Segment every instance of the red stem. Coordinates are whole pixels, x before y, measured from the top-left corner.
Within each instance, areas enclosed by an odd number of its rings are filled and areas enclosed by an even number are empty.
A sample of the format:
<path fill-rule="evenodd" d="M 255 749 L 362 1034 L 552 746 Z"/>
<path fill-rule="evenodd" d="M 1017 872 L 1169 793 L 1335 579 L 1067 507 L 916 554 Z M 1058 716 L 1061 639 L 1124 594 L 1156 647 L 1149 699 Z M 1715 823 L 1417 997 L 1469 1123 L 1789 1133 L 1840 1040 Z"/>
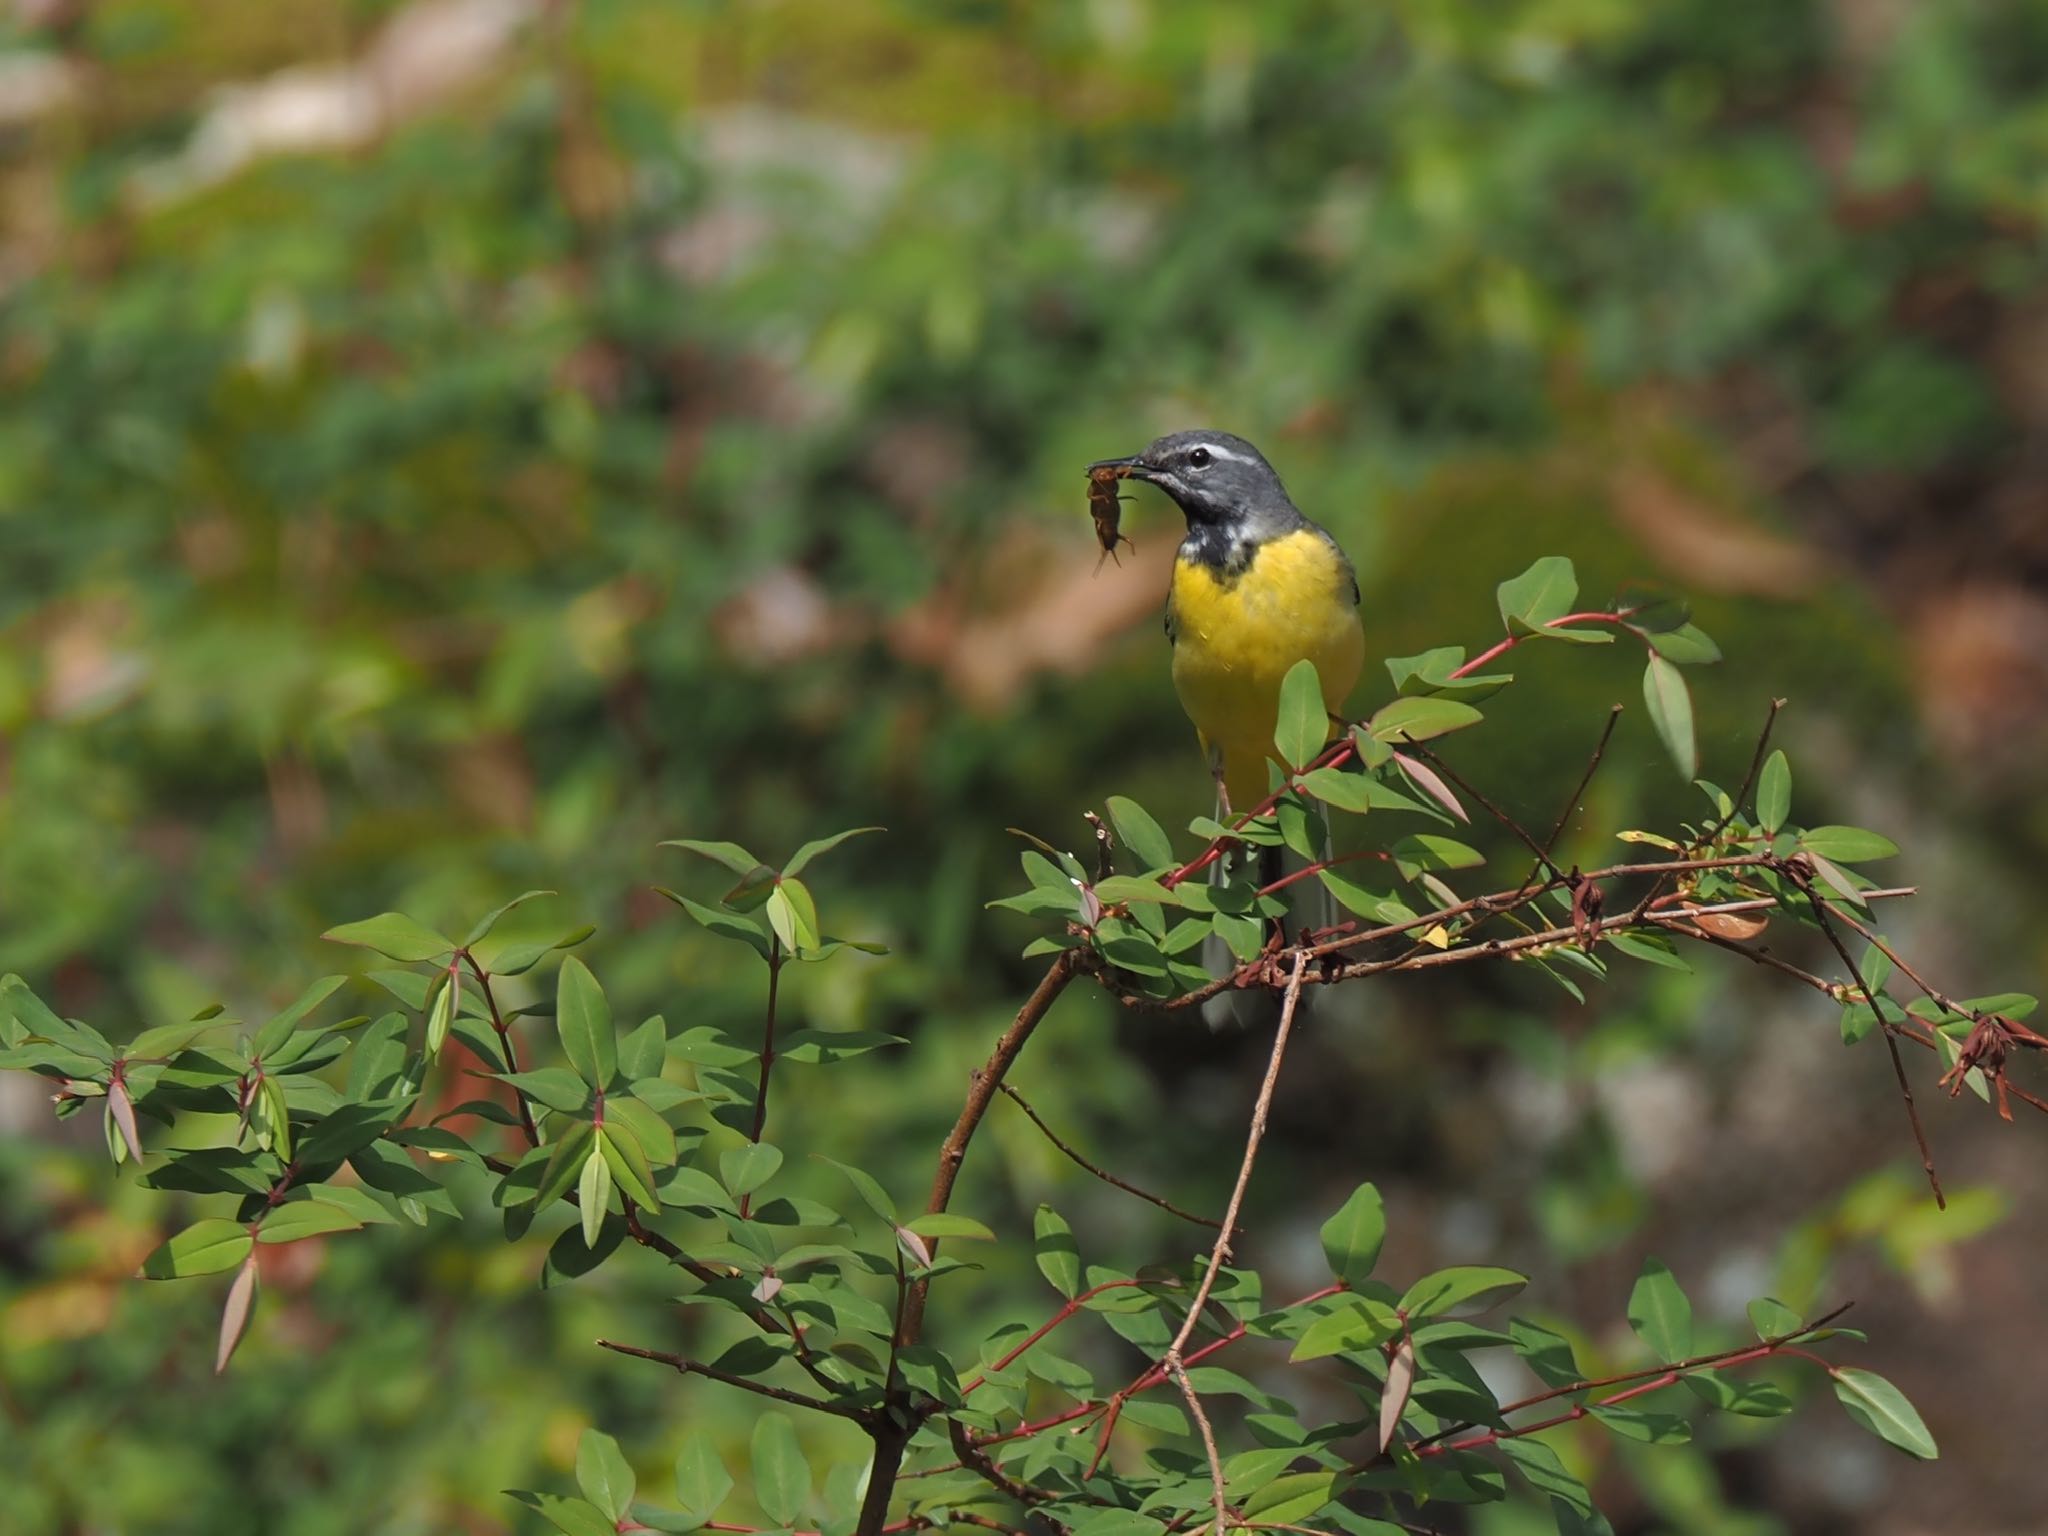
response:
<path fill-rule="evenodd" d="M 1534 636 L 1530 634 L 1509 635 L 1448 674 L 1448 680 L 1457 680 L 1473 674 L 1486 665 Z M 1583 612 L 1571 614 L 1546 622 L 1543 628 L 1555 628 L 1570 625 L 1593 623 L 1625 624 L 1628 614 L 1619 612 Z"/>

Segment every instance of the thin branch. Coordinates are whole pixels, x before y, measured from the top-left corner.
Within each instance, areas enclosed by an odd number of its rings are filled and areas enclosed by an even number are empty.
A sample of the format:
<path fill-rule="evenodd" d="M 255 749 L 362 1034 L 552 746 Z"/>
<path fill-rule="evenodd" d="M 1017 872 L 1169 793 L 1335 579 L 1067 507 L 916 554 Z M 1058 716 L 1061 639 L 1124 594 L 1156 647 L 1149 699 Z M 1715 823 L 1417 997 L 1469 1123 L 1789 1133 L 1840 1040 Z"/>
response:
<path fill-rule="evenodd" d="M 1014 1101 L 1053 1146 L 1079 1166 L 1097 1178 L 1184 1220 L 1212 1228 L 1219 1227 L 1219 1221 L 1183 1209 L 1160 1197 L 1130 1183 L 1091 1162 L 1053 1131 L 1028 1101 L 1008 1083 L 998 1084 L 1001 1091 Z"/>
<path fill-rule="evenodd" d="M 779 937 L 771 935 L 767 960 L 768 979 L 756 1103 L 749 1135 L 750 1142 L 759 1144 L 765 1127 L 773 1065 L 776 1059 L 775 1039 L 779 975 L 783 960 Z M 751 1192 L 740 1197 L 739 1215 L 744 1221 L 750 1214 L 751 1196 Z"/>
<path fill-rule="evenodd" d="M 1763 766 L 1776 718 L 1787 701 L 1775 697 L 1770 703 L 1765 722 L 1759 734 L 1747 772 L 1727 811 L 1710 831 L 1701 835 L 1690 846 L 1695 849 L 1711 846 L 1726 830 L 1755 786 Z M 1666 882 L 1661 877 L 1652 886 L 1635 908 L 1637 914 L 1647 911 L 1652 903 L 1661 893 Z"/>
<path fill-rule="evenodd" d="M 1858 963 L 1849 953 L 1830 917 L 1828 907 L 1808 883 L 1805 894 L 1818 924 L 1849 972 L 1862 997 L 1872 1009 L 1884 1037 L 1915 1141 L 1938 1209 L 1945 1209 L 1946 1202 L 1899 1050 L 1893 1024 L 1886 1018 L 1882 1005 L 1864 981 Z"/>
<path fill-rule="evenodd" d="M 1543 844 L 1542 862 L 1555 870 L 1550 858 L 1570 821 L 1573 812 L 1589 787 L 1603 759 L 1624 708 L 1621 703 L 1613 704 L 1600 736 L 1579 781 L 1564 805 Z"/>
<path fill-rule="evenodd" d="M 1007 1368 L 1037 1343 L 1083 1309 L 1089 1300 L 1108 1291 L 1141 1286 L 1144 1282 L 1134 1279 L 1124 1279 L 1103 1282 L 1072 1297 L 1048 1320 L 990 1365 L 989 1370 L 999 1372 Z M 964 1399 L 986 1382 L 986 1373 L 978 1373 L 961 1386 L 960 1395 Z"/>
<path fill-rule="evenodd" d="M 1196 1329 L 1221 1268 L 1231 1254 L 1231 1240 L 1266 1129 L 1269 1112 L 1297 1008 L 1307 955 L 1297 948 L 1294 955 L 1270 1057 L 1253 1111 L 1238 1175 L 1218 1235 L 1188 1313 L 1164 1355 L 1162 1365 L 1178 1386 L 1198 1427 L 1211 1469 L 1217 1536 L 1223 1536 L 1228 1516 L 1225 1477 L 1214 1432 L 1188 1377 L 1182 1351 Z"/>
<path fill-rule="evenodd" d="M 1458 680 L 1475 674 L 1483 667 L 1535 636 L 1528 633 L 1507 636 L 1448 674 L 1448 680 Z M 1566 615 L 1546 622 L 1543 628 L 1556 628 L 1597 623 L 1605 623 L 1619 626 L 1626 624 L 1627 612 L 1584 612 Z"/>
<path fill-rule="evenodd" d="M 460 952 L 478 982 L 490 1015 L 491 1024 L 498 1037 L 507 1073 L 517 1074 L 520 1070 L 516 1050 L 508 1024 L 504 1019 L 493 994 L 490 974 L 481 967 L 472 954 L 465 948 Z M 540 1137 L 526 1096 L 514 1087 L 514 1096 L 522 1128 L 530 1147 L 540 1145 Z"/>
<path fill-rule="evenodd" d="M 1556 865 L 1547 849 L 1513 818 L 1457 773 L 1437 754 L 1417 743 L 1407 743 L 1409 750 L 1418 753 L 1476 801 L 1504 827 L 1516 835 L 1534 855 L 1540 868 L 1548 868 L 1554 880 L 1562 882 L 1568 878 L 1563 870 Z"/>
<path fill-rule="evenodd" d="M 763 1383 L 678 1354 L 648 1349 L 600 1338 L 597 1346 L 610 1351 L 663 1364 L 683 1374 L 693 1374 L 785 1403 L 836 1416 L 862 1421 L 865 1417 L 862 1410 L 850 1404 L 820 1398 Z"/>

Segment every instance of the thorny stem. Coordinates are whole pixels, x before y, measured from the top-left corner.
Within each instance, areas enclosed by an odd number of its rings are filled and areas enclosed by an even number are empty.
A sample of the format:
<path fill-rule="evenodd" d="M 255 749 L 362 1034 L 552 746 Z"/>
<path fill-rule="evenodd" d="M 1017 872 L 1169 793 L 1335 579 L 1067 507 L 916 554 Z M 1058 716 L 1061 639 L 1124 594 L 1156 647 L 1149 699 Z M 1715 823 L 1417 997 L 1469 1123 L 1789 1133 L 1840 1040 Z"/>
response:
<path fill-rule="evenodd" d="M 1224 1471 L 1214 1431 L 1187 1374 L 1182 1351 L 1197 1327 L 1222 1266 L 1231 1255 L 1231 1241 L 1258 1153 L 1299 1000 L 1306 954 L 1295 950 L 1269 1061 L 1253 1110 L 1239 1172 L 1215 1242 L 1187 1314 L 1162 1359 L 1162 1365 L 1178 1387 L 1198 1427 L 1211 1470 L 1217 1536 L 1223 1536 L 1228 1514 Z"/>
<path fill-rule="evenodd" d="M 1001 1091 L 1015 1103 L 1057 1150 L 1098 1179 L 1150 1203 L 1183 1220 L 1214 1228 L 1220 1224 L 1215 1220 L 1183 1209 L 1113 1174 L 1093 1163 L 1053 1132 L 1031 1104 L 1008 1083 L 998 1084 Z"/>

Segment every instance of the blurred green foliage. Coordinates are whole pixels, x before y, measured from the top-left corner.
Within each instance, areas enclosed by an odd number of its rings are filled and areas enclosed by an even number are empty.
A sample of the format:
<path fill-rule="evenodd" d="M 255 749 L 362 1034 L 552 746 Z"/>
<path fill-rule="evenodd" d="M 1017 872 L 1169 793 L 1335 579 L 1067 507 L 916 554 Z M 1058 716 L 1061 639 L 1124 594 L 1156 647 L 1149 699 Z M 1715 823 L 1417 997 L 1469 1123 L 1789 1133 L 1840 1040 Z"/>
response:
<path fill-rule="evenodd" d="M 398 906 L 446 922 L 533 886 L 564 895 L 524 936 L 589 919 L 610 988 L 734 1029 L 756 1015 L 755 979 L 643 893 L 683 877 L 649 849 L 664 836 L 734 837 L 776 859 L 828 826 L 883 823 L 820 879 L 895 956 L 792 987 L 792 1016 L 905 1033 L 913 1045 L 856 1091 L 791 1093 L 907 1182 L 925 1167 L 963 1075 L 1020 994 L 1025 922 L 978 909 L 1010 881 L 1014 824 L 1075 846 L 1080 808 L 1128 792 L 1173 821 L 1206 809 L 1207 783 L 1170 693 L 1152 598 L 1093 566 L 1079 466 L 1200 420 L 1253 436 L 1359 563 L 1376 654 L 1483 638 L 1492 584 L 1548 550 L 1569 550 L 1590 593 L 1655 573 L 1691 591 L 1729 661 L 1699 687 L 1706 772 L 1732 779 L 1772 692 L 1881 798 L 1925 785 L 1898 646 L 1849 571 L 1914 517 L 1939 520 L 2028 440 L 2001 340 L 2039 299 L 2048 22 L 2026 3 L 1387 3 L 783 3 L 37 0 L 0 21 L 0 187 L 0 967 L 32 975 L 61 1011 L 144 1028 L 217 998 L 274 1007 L 323 962 L 309 937 L 348 915 Z M 510 1518 L 496 1489 L 566 1470 L 593 1416 L 659 1464 L 695 1391 L 591 1358 L 595 1316 L 664 1319 L 659 1276 L 538 1300 L 485 1249 L 379 1231 L 301 1277 L 293 1324 L 259 1327 L 224 1387 L 203 1380 L 210 1315 L 119 1280 L 156 1239 L 153 1213 L 104 1188 L 97 1143 L 48 1142 L 36 1105 L 0 1148 L 4 1411 L 31 1473 L 0 1518 L 21 1531 L 494 1531 Z M 1643 1224 L 1686 1219 L 1738 1268 L 1899 1141 L 1881 1090 L 1841 1103 L 1839 1145 L 1755 1140 L 1823 1109 L 1756 1081 L 1769 1036 L 1719 984 L 1672 976 L 1594 1022 L 1507 987 L 1403 993 L 1330 1016 L 1270 1167 L 1309 1223 L 1365 1170 L 1434 1223 L 1442 1255 L 1490 1243 L 1571 1265 L 1548 1304 L 1611 1317 Z M 1251 1049 L 1071 1002 L 1022 1083 L 1056 1123 L 1191 1201 L 1219 1187 Z M 1639 1529 L 1834 1528 L 1901 1490 L 1859 1462 L 1760 1463 L 1738 1446 L 1679 1475 L 1614 1464 Z M 1574 775 L 1608 702 L 1638 696 L 1633 667 L 1572 656 L 1502 703 L 1490 771 L 1540 820 Z M 1645 1081 L 1651 1048 L 1683 1050 L 1717 1138 L 1757 1144 L 1715 1182 L 1647 1160 L 1611 1085 Z M 969 1179 L 980 1211 L 1072 1186 L 1074 1219 L 1169 1244 L 1010 1117 Z M 1633 714 L 1566 852 L 1681 805 L 1649 726 Z M 1802 1237 L 1801 1273 L 1901 1222 L 1919 1234 L 1899 1262 L 1937 1297 L 1954 1237 L 1891 1187 Z M 1985 1467 L 1971 1486 L 1919 1478 L 1988 1524 L 2032 1506 Z M 1178 536 L 1158 506 L 1134 506 L 1129 528 L 1152 561 Z M 1769 537 L 1799 515 L 1820 556 Z"/>

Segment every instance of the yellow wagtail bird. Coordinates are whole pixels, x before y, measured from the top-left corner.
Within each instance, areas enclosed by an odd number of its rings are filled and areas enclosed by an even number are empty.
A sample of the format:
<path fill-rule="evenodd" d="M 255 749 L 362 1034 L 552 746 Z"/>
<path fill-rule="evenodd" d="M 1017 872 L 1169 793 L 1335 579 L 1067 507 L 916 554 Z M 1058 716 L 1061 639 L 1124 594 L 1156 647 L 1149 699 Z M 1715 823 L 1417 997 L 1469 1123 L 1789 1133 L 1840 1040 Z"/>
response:
<path fill-rule="evenodd" d="M 1100 461 L 1090 471 L 1109 470 L 1160 487 L 1182 510 L 1188 527 L 1175 562 L 1165 615 L 1175 689 L 1208 754 L 1225 812 L 1250 810 L 1266 799 L 1282 679 L 1298 661 L 1311 660 L 1319 673 L 1326 708 L 1337 714 L 1359 675 L 1364 653 L 1358 586 L 1352 564 L 1331 535 L 1296 508 L 1275 470 L 1251 443 L 1228 433 L 1198 429 L 1164 435 L 1135 457 Z"/>

